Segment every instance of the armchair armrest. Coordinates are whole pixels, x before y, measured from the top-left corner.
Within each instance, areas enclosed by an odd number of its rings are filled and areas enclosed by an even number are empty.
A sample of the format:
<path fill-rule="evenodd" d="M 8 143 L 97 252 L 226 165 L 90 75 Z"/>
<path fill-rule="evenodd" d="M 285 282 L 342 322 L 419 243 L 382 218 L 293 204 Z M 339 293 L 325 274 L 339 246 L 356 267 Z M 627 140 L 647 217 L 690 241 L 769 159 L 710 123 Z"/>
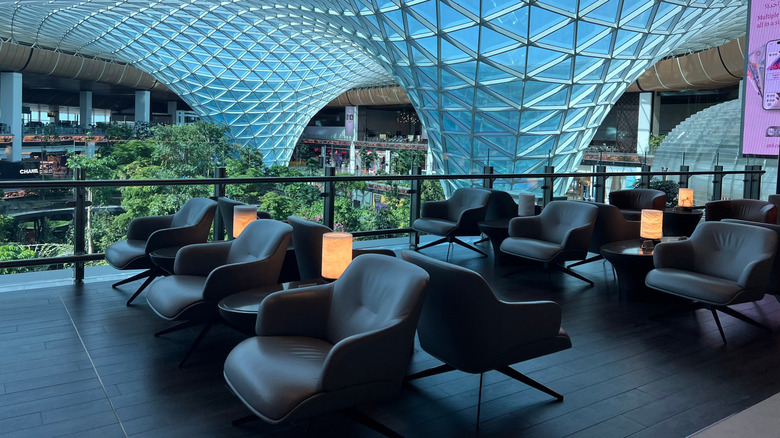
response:
<path fill-rule="evenodd" d="M 206 280 L 203 294 L 204 300 L 213 301 L 218 301 L 227 296 L 249 289 L 277 284 L 280 268 L 280 260 L 274 261 L 272 257 L 260 260 L 255 260 L 247 262 L 227 264 L 218 267 L 211 271 Z M 272 264 L 277 263 L 275 270 Z"/>
<path fill-rule="evenodd" d="M 403 353 L 410 354 L 413 340 L 403 333 L 404 327 L 403 320 L 393 320 L 387 325 L 368 332 L 357 334 L 346 338 L 334 345 L 323 365 L 323 370 L 319 384 L 322 391 L 328 391 L 377 380 L 388 380 L 388 368 L 397 367 L 400 385 L 409 357 L 403 357 Z"/>
<path fill-rule="evenodd" d="M 422 204 L 421 211 L 421 218 L 430 217 L 444 219 L 448 218 L 449 202 L 445 200 L 440 201 L 429 201 Z"/>
<path fill-rule="evenodd" d="M 461 212 L 458 218 L 457 223 L 459 227 L 465 230 L 472 230 L 472 232 L 478 233 L 477 225 L 479 221 L 485 220 L 485 214 L 487 210 L 486 206 L 478 207 L 465 209 Z"/>
<path fill-rule="evenodd" d="M 196 244 L 188 245 L 182 248 L 177 252 L 174 264 L 174 274 L 182 275 L 208 276 L 212 271 L 226 262 L 232 242 L 220 242 Z"/>
<path fill-rule="evenodd" d="M 329 312 L 333 287 L 333 283 L 273 293 L 266 297 L 261 303 L 256 324 L 256 335 L 261 336 L 301 336 L 322 338 L 327 332 L 327 317 Z"/>
<path fill-rule="evenodd" d="M 508 233 L 510 237 L 531 237 L 536 238 L 540 237 L 542 228 L 542 217 L 539 215 L 535 216 L 515 217 L 509 223 Z"/>
<path fill-rule="evenodd" d="M 543 301 L 521 302 L 515 303 L 502 301 L 500 306 L 501 334 L 501 345 L 504 350 L 519 345 L 556 336 L 561 328 L 561 310 L 559 305 L 552 301 Z"/>
<path fill-rule="evenodd" d="M 675 268 L 689 271 L 693 270 L 694 258 L 694 251 L 692 241 L 680 241 L 678 242 L 667 242 L 661 243 L 655 246 L 653 256 L 653 260 L 655 268 Z"/>
<path fill-rule="evenodd" d="M 174 215 L 167 215 L 165 216 L 153 216 L 136 218 L 131 221 L 128 228 L 127 237 L 128 240 L 147 240 L 151 234 L 158 230 L 170 227 Z"/>
<path fill-rule="evenodd" d="M 593 225 L 591 224 L 580 227 L 567 230 L 560 245 L 565 249 L 587 249 L 589 245 L 592 235 Z"/>
<path fill-rule="evenodd" d="M 177 246 L 184 246 L 189 244 L 204 243 L 198 239 L 197 233 L 198 225 L 169 228 L 163 228 L 152 233 L 147 240 L 146 251 L 148 253 L 156 249 Z"/>
<path fill-rule="evenodd" d="M 737 281 L 739 286 L 746 289 L 759 288 L 766 289 L 769 281 L 770 274 L 774 260 L 774 255 L 772 255 L 749 263 L 745 268 Z"/>

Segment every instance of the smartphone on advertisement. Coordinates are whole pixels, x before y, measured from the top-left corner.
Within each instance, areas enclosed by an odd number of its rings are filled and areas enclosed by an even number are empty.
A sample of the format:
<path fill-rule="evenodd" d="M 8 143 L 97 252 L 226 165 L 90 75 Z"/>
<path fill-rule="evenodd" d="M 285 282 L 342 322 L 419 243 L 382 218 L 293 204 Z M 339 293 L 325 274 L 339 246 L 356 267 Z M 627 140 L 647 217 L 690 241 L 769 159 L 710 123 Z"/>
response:
<path fill-rule="evenodd" d="M 764 93 L 762 101 L 764 110 L 775 110 L 780 109 L 780 40 L 772 40 L 767 43 L 766 48 L 766 57 L 764 83 Z"/>

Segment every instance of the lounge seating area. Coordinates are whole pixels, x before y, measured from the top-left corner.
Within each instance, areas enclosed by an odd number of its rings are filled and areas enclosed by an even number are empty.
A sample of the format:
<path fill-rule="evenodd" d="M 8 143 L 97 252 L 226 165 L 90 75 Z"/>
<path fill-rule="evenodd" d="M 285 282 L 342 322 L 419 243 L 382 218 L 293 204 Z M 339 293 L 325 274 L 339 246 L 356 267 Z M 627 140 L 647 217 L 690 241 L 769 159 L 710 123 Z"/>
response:
<path fill-rule="evenodd" d="M 293 249 L 318 253 L 297 260 L 315 270 L 324 259 L 321 237 L 330 229 L 290 216 L 290 226 L 266 219 L 253 222 L 233 241 L 192 245 L 177 252 L 171 274 L 155 280 L 147 290 L 148 304 L 121 305 L 127 295 L 112 289 L 111 283 L 121 272 L 105 266 L 103 275 L 86 284 L 1 293 L 0 412 L 11 413 L 0 420 L 22 436 L 372 436 L 379 430 L 387 435 L 420 436 L 687 436 L 780 391 L 773 372 L 780 364 L 780 340 L 775 334 L 780 303 L 771 294 L 776 230 L 731 223 L 702 223 L 689 241 L 663 244 L 652 257 L 671 260 L 649 275 L 647 285 L 657 291 L 650 301 L 623 301 L 610 263 L 582 263 L 573 276 L 550 277 L 539 261 L 569 270 L 563 263 L 585 259 L 595 240 L 612 243 L 605 217 L 635 241 L 639 225 L 624 221 L 616 210 L 582 202 L 553 201 L 537 216 L 509 218 L 507 239 L 500 249 L 513 257 L 500 263 L 472 252 L 436 245 L 419 252 L 408 251 L 407 237 L 355 243 L 355 260 L 335 282 L 307 283 L 257 301 L 256 338 L 220 322 L 214 303 L 231 292 L 231 275 L 245 279 L 242 288 L 262 289 L 277 278 L 288 243 L 300 231 Z M 716 285 L 707 303 L 698 295 L 684 297 L 704 304 L 708 310 L 681 312 L 685 290 L 671 291 L 691 274 L 676 269 L 720 276 L 738 286 L 731 299 L 722 297 Z M 749 240 L 754 252 L 736 255 L 743 264 L 731 266 L 727 253 L 719 254 L 721 267 L 705 267 L 710 254 Z M 671 247 L 696 245 L 707 232 L 740 231 L 745 239 L 716 237 L 695 257 Z M 463 243 L 491 254 L 491 241 L 467 234 Z M 279 234 L 256 252 L 261 235 Z M 761 323 L 766 330 L 747 323 L 739 315 Z M 401 290 L 417 297 L 401 303 Z M 423 236 L 421 247 L 437 237 Z M 185 324 L 171 331 L 171 320 Z M 718 320 L 715 309 L 727 315 Z"/>

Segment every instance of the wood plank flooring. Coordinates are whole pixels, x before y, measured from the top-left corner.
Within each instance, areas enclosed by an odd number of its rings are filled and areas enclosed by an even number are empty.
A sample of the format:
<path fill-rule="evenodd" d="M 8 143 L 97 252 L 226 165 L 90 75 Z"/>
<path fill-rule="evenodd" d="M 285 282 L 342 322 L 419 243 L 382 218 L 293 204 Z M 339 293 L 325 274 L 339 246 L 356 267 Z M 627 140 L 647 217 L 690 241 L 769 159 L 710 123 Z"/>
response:
<path fill-rule="evenodd" d="M 574 269 L 597 282 L 593 288 L 578 280 L 553 271 L 550 284 L 542 266 L 523 262 L 495 268 L 493 261 L 456 246 L 450 261 L 479 271 L 505 300 L 555 300 L 563 308 L 563 326 L 572 337 L 573 349 L 515 365 L 518 370 L 564 394 L 563 403 L 494 371 L 485 375 L 479 431 L 475 424 L 479 376 L 453 372 L 411 382 L 397 398 L 362 406 L 363 410 L 407 437 L 684 437 L 780 392 L 780 303 L 771 295 L 760 302 L 735 306 L 741 311 L 769 325 L 776 333 L 770 334 L 727 316 L 721 317 L 729 344 L 724 347 L 710 312 L 703 310 L 650 320 L 675 303 L 620 302 L 610 266 L 599 261 Z M 307 436 L 372 437 L 377 434 L 338 415 L 320 416 L 311 422 L 274 426 L 257 421 L 233 428 L 231 421 L 249 412 L 226 388 L 221 373 L 225 356 L 244 336 L 228 327 L 219 325 L 210 333 L 182 371 L 176 365 L 200 328 L 195 328 L 155 338 L 153 333 L 170 325 L 150 312 L 142 296 L 129 308 L 123 304 L 137 284 L 114 289 L 104 282 L 21 290 L 0 293 L 0 437 L 240 437 L 244 436 L 301 437 Z M 417 347 L 410 368 L 410 373 L 439 363 Z M 447 247 L 441 244 L 422 253 L 444 259 Z"/>

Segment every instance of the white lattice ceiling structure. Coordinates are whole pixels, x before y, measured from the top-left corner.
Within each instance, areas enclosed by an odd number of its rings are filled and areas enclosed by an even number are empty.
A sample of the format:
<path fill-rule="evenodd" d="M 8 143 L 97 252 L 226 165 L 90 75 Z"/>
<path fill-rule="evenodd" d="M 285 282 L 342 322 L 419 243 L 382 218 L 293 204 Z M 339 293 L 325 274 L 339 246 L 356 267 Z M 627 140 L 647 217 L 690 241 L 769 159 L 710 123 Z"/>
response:
<path fill-rule="evenodd" d="M 228 125 L 237 142 L 262 149 L 266 163 L 286 164 L 303 127 L 321 107 L 349 88 L 399 83 L 405 90 L 428 132 L 437 170 L 447 173 L 469 173 L 490 162 L 498 173 L 536 172 L 547 163 L 548 155 L 559 170 L 572 170 L 613 103 L 640 74 L 662 57 L 721 44 L 745 33 L 746 0 L 673 1 L 669 0 L 482 0 L 347 0 L 337 1 L 291 0 L 283 4 L 261 0 L 171 0 L 159 1 L 95 0 L 1 1 L 0 39 L 128 63 L 146 71 L 175 91 L 201 116 Z"/>

